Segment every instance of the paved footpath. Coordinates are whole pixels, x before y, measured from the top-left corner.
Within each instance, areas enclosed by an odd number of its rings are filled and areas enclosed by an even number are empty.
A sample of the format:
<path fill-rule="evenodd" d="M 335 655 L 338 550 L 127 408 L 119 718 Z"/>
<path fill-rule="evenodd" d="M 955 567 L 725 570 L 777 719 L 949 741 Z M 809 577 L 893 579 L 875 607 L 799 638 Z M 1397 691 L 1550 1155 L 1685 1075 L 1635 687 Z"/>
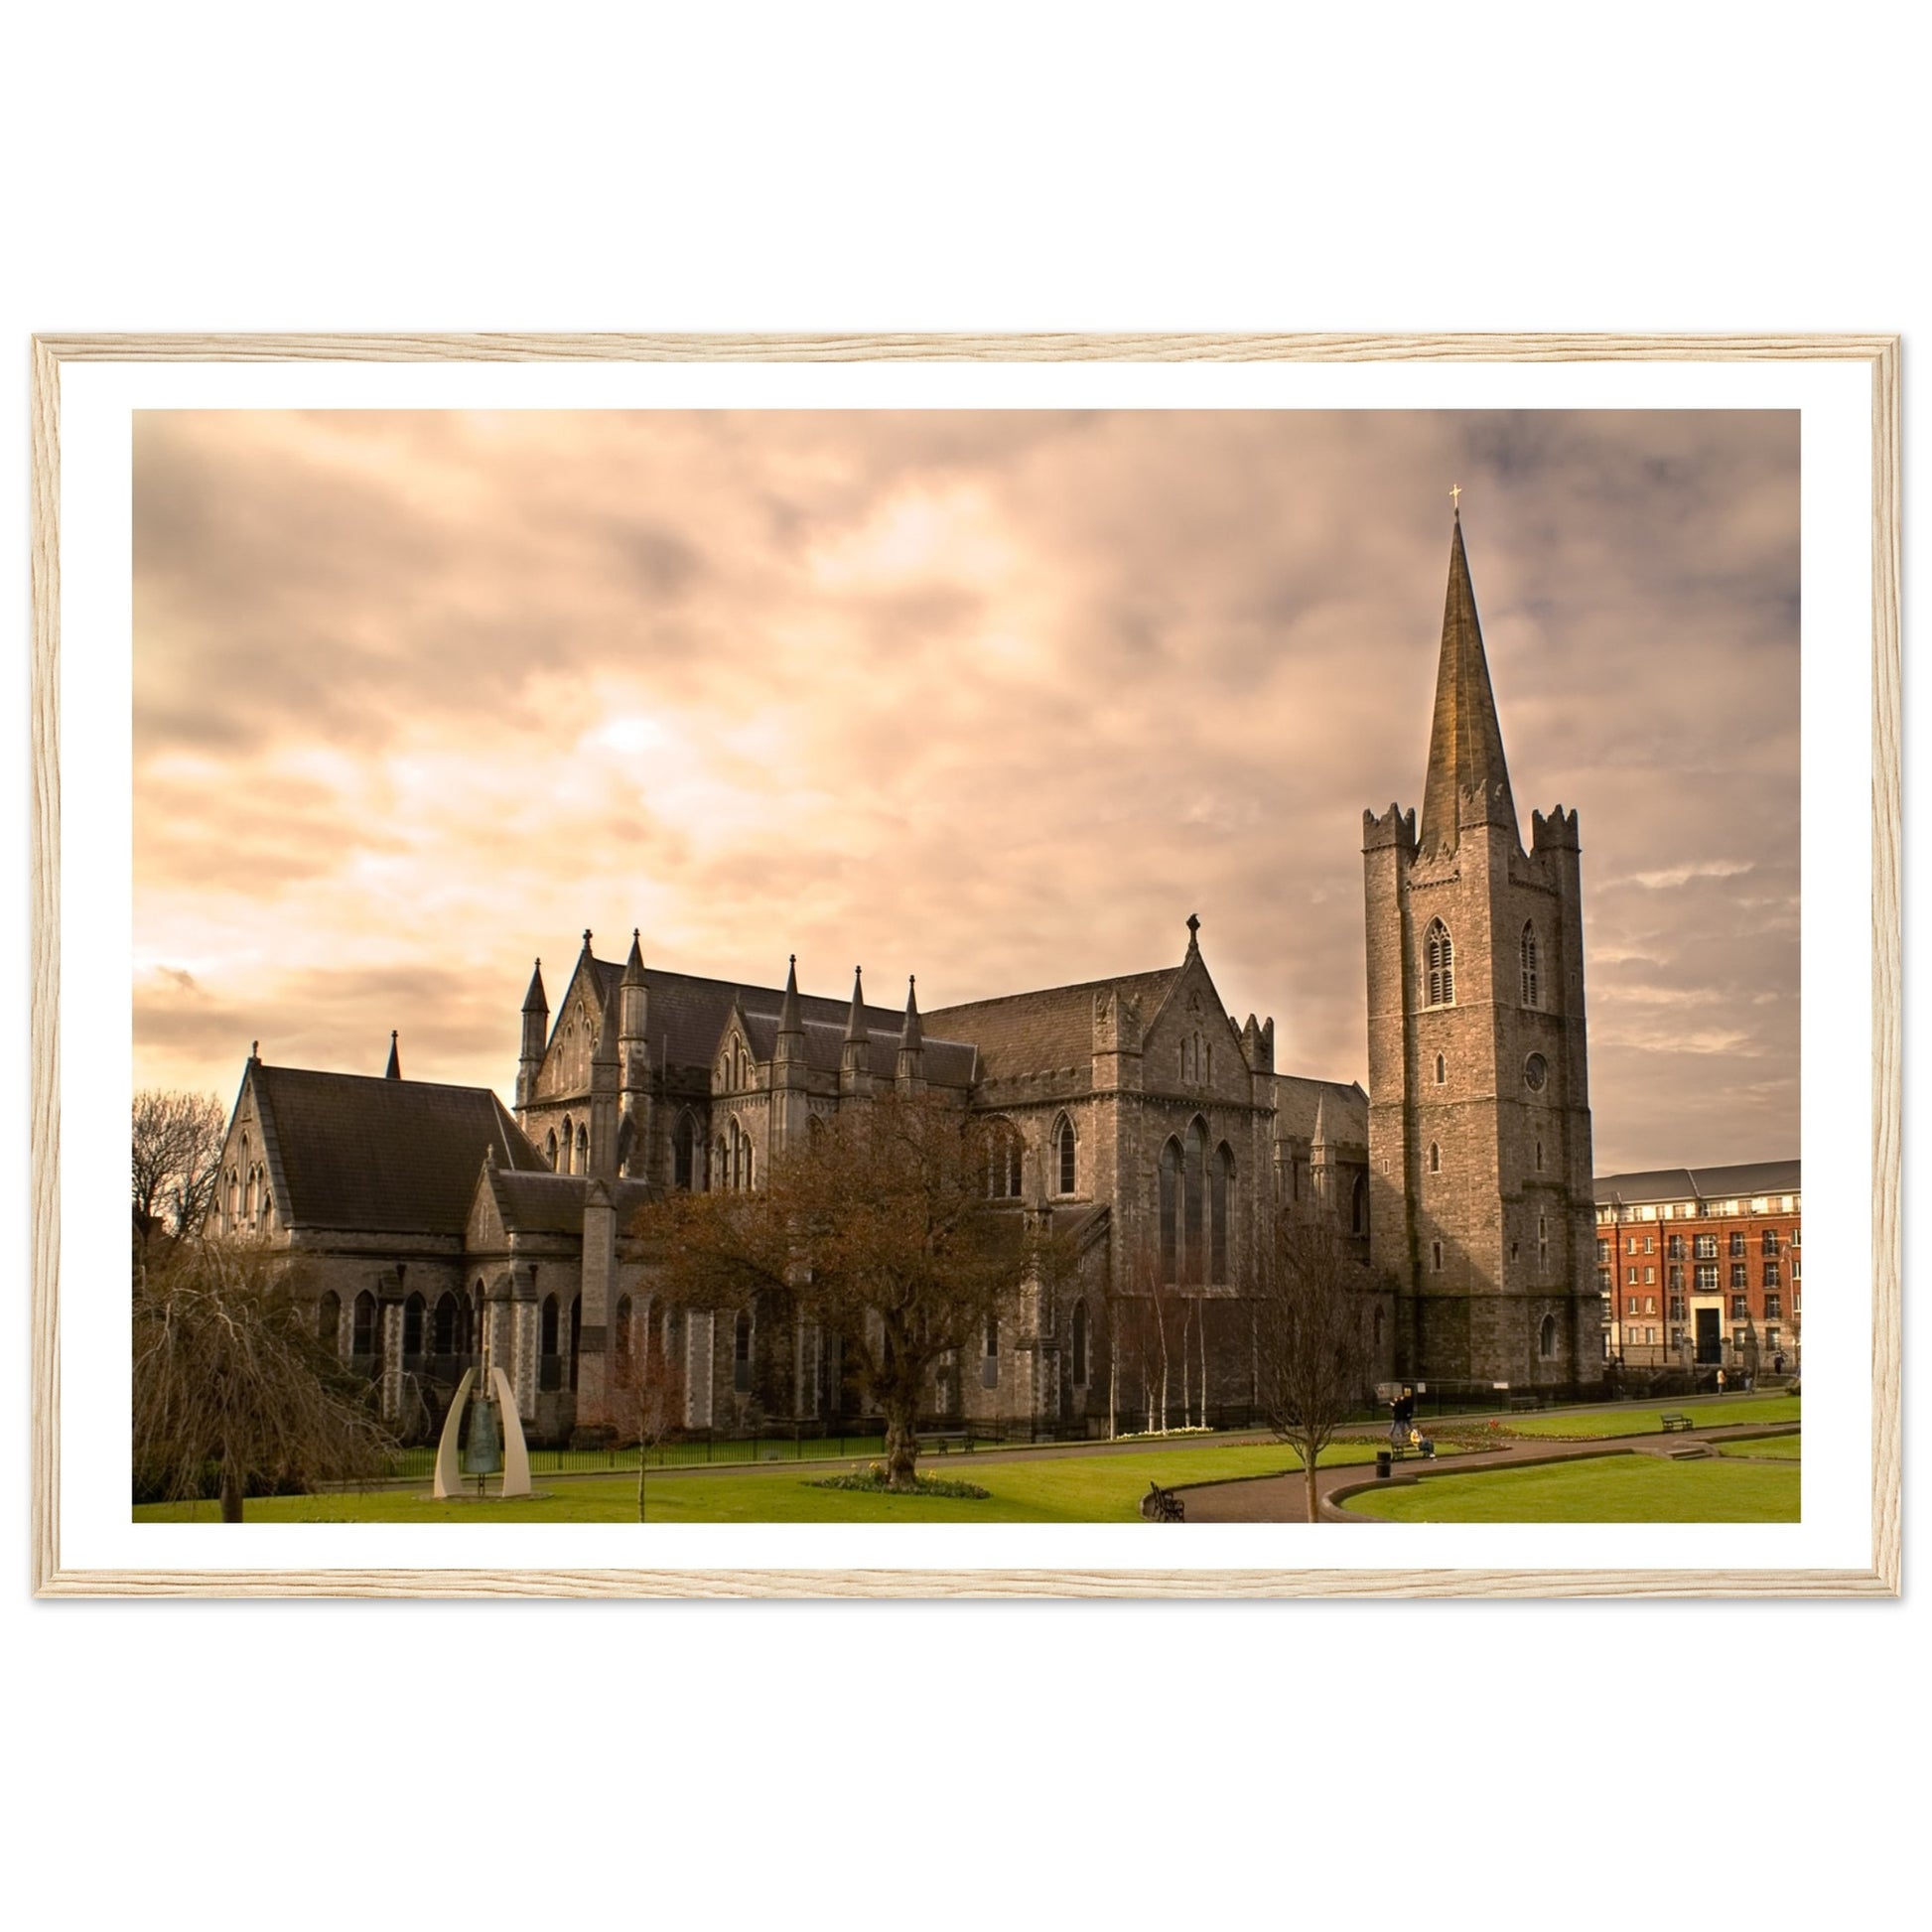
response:
<path fill-rule="evenodd" d="M 1497 1449 L 1445 1455 L 1432 1461 L 1411 1457 L 1399 1462 L 1384 1488 L 1433 1476 L 1546 1464 L 1668 1448 L 1681 1451 L 1685 1446 L 1797 1433 L 1799 1424 L 1746 1424 L 1701 1427 L 1691 1431 L 1589 1440 L 1560 1439 L 1519 1440 Z M 1284 1475 L 1178 1487 L 1184 1500 L 1186 1522 L 1308 1522 L 1305 1473 L 1299 1470 Z M 1317 1469 L 1317 1494 L 1326 1503 L 1335 1490 L 1373 1479 L 1373 1464 L 1353 1463 Z M 1346 1517 L 1350 1521 L 1371 1523 L 1371 1517 Z"/>

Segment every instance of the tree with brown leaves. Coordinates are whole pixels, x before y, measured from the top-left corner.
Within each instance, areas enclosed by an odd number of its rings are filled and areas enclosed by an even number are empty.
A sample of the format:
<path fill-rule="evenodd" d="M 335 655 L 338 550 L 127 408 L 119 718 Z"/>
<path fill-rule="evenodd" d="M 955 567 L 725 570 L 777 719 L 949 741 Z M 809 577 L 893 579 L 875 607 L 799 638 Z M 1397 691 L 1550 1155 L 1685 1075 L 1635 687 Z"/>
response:
<path fill-rule="evenodd" d="M 774 1160 L 759 1190 L 677 1193 L 640 1211 L 634 1230 L 655 1242 L 667 1294 L 689 1308 L 745 1309 L 761 1296 L 795 1308 L 842 1341 L 886 1423 L 887 1482 L 898 1490 L 914 1487 L 918 1419 L 934 1370 L 948 1357 L 977 1355 L 992 1321 L 1017 1316 L 1030 1279 L 1051 1285 L 1071 1263 L 1060 1245 L 1041 1233 L 1024 1210 L 989 1199 L 998 1129 L 939 1098 L 884 1094 L 814 1125 L 806 1144 Z"/>
<path fill-rule="evenodd" d="M 1296 1447 L 1304 1464 L 1308 1521 L 1318 1521 L 1316 1462 L 1338 1426 L 1362 1403 L 1371 1367 L 1367 1325 L 1371 1317 L 1370 1280 L 1349 1239 L 1328 1214 L 1304 1217 L 1278 1216 L 1265 1256 L 1255 1303 L 1257 1393 L 1262 1412 L 1275 1432 Z"/>
<path fill-rule="evenodd" d="M 214 1473 L 224 1522 L 240 1522 L 249 1482 L 300 1484 L 350 1480 L 384 1473 L 395 1445 L 368 1407 L 365 1397 L 314 1337 L 287 1265 L 255 1243 L 184 1242 L 168 1257 L 136 1271 L 133 1304 L 133 1461 L 138 1485 L 173 1499 L 201 1496 Z"/>
<path fill-rule="evenodd" d="M 610 1407 L 621 1437 L 634 1440 L 638 1449 L 637 1518 L 646 1521 L 646 1478 L 649 1450 L 660 1446 L 683 1423 L 685 1402 L 685 1377 L 664 1351 L 661 1320 L 653 1308 L 643 1317 L 641 1343 L 633 1330 L 615 1359 Z"/>

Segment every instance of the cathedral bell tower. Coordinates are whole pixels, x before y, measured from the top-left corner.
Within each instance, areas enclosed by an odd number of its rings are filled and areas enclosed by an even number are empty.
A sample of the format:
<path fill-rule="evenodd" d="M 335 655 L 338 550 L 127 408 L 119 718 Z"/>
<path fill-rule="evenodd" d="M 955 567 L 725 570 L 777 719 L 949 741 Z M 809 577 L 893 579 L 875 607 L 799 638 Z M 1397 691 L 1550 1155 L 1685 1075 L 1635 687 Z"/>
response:
<path fill-rule="evenodd" d="M 1402 1376 L 1555 1389 L 1601 1380 L 1600 1307 L 1595 1273 L 1593 1184 L 1587 1087 L 1578 813 L 1533 814 L 1531 850 L 1523 852 L 1458 514 L 1452 530 L 1447 599 L 1420 832 L 1413 812 L 1363 813 L 1368 999 L 1371 1268 L 1396 1294 L 1396 1372 Z"/>

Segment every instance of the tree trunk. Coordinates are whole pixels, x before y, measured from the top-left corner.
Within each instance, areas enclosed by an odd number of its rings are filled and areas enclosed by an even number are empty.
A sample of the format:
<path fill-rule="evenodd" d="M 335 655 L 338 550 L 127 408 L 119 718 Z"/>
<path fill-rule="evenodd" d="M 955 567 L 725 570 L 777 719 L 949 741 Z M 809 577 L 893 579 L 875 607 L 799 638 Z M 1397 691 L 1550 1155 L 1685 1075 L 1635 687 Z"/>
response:
<path fill-rule="evenodd" d="M 886 1445 L 888 1485 L 895 1490 L 911 1490 L 915 1485 L 915 1467 L 918 1445 L 916 1431 L 916 1403 L 897 1397 L 886 1405 Z"/>
<path fill-rule="evenodd" d="M 1306 1503 L 1308 1520 L 1311 1523 L 1319 1521 L 1317 1481 L 1317 1464 L 1318 1452 L 1311 1445 L 1305 1443 L 1302 1448 L 1305 1465 Z"/>
<path fill-rule="evenodd" d="M 646 1468 L 648 1445 L 645 1432 L 640 1431 L 638 1447 L 639 1456 L 639 1466 L 637 1490 L 637 1516 L 640 1523 L 646 1521 Z"/>
<path fill-rule="evenodd" d="M 1108 1311 L 1107 1339 L 1109 1358 L 1108 1406 L 1108 1437 L 1110 1441 L 1117 1439 L 1119 1343 L 1116 1331 L 1115 1311 L 1111 1306 Z"/>
<path fill-rule="evenodd" d="M 225 1523 L 240 1523 L 243 1519 L 243 1488 L 241 1471 L 236 1460 L 224 1446 L 221 1467 L 219 1496 L 220 1500 L 221 1520 Z"/>

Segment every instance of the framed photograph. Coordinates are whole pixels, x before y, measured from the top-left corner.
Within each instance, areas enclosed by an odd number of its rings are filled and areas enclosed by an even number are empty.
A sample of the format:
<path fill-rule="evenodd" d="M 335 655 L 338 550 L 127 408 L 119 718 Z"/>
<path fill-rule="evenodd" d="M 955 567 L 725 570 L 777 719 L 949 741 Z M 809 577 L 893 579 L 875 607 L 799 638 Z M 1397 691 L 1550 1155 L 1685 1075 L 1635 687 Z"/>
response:
<path fill-rule="evenodd" d="M 41 1595 L 1895 1595 L 1900 1574 L 1898 342 L 1888 337 L 468 338 L 41 338 L 35 362 L 34 1572 Z M 105 1124 L 132 1127 L 132 1228 L 122 1233 Z"/>

